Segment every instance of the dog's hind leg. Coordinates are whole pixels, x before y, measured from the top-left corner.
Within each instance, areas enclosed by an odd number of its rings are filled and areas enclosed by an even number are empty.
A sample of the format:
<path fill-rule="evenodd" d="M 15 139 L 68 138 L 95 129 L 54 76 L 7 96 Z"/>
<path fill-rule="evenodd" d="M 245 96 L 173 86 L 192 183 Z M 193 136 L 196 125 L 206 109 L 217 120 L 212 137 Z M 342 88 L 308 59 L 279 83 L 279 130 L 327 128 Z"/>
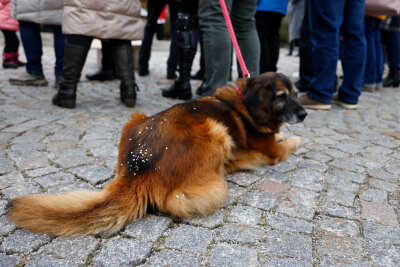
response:
<path fill-rule="evenodd" d="M 176 189 L 169 193 L 166 198 L 164 204 L 164 211 L 176 217 L 188 217 L 196 215 L 205 215 L 210 213 L 221 207 L 225 203 L 227 196 L 227 185 L 224 179 L 217 174 L 210 174 L 202 179 L 202 183 L 191 184 L 187 184 L 178 189 Z"/>

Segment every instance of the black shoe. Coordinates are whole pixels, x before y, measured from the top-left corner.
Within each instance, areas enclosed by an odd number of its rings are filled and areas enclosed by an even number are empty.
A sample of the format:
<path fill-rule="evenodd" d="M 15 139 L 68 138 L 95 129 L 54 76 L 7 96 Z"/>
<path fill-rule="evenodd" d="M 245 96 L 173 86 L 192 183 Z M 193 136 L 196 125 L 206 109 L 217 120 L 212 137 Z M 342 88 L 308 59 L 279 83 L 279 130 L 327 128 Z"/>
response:
<path fill-rule="evenodd" d="M 302 79 L 299 80 L 295 82 L 295 86 L 299 91 L 300 92 L 307 92 L 308 90 L 308 83 Z"/>
<path fill-rule="evenodd" d="M 107 70 L 99 69 L 99 70 L 95 72 L 90 74 L 86 74 L 86 78 L 89 80 L 94 81 L 111 81 L 115 79 L 114 75 L 113 70 Z"/>
<path fill-rule="evenodd" d="M 398 87 L 400 84 L 400 69 L 398 68 L 390 68 L 389 71 L 388 76 L 384 79 L 383 80 L 383 87 Z"/>
<path fill-rule="evenodd" d="M 176 72 L 174 71 L 167 71 L 167 79 L 170 79 L 175 80 L 177 77 Z"/>
<path fill-rule="evenodd" d="M 145 76 L 149 75 L 149 70 L 147 69 L 139 69 L 139 76 Z"/>
<path fill-rule="evenodd" d="M 205 76 L 204 70 L 201 69 L 198 71 L 193 75 L 191 75 L 191 78 L 194 79 L 199 80 L 203 80 L 204 78 L 204 74 Z"/>
<path fill-rule="evenodd" d="M 135 84 L 127 86 L 122 86 L 122 84 L 121 83 L 120 92 L 120 100 L 128 107 L 134 107 L 136 103 L 137 93 L 135 92 L 139 91 L 139 89 L 136 83 Z"/>
<path fill-rule="evenodd" d="M 191 90 L 190 81 L 180 81 L 176 80 L 174 84 L 170 87 L 162 90 L 162 96 L 169 98 L 181 99 L 182 100 L 187 100 L 192 98 L 192 94 Z"/>
<path fill-rule="evenodd" d="M 52 101 L 53 105 L 56 105 L 61 107 L 66 108 L 72 109 L 75 108 L 76 96 L 76 91 L 77 87 L 75 86 L 71 86 L 73 87 L 66 86 L 61 83 L 58 91 L 56 95 L 53 96 Z"/>
<path fill-rule="evenodd" d="M 203 87 L 203 83 L 197 88 L 196 93 L 196 95 L 201 96 L 210 96 L 214 94 L 215 90 L 213 90 L 210 88 L 205 88 Z"/>

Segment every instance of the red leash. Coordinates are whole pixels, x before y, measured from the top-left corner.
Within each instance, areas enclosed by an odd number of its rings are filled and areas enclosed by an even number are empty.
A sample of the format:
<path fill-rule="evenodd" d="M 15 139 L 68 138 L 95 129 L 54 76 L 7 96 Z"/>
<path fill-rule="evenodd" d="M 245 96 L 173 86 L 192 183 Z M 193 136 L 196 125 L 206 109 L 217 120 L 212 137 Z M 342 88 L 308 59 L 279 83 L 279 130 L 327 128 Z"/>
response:
<path fill-rule="evenodd" d="M 240 67 L 242 71 L 242 74 L 244 78 L 250 78 L 250 75 L 243 59 L 240 48 L 237 41 L 228 10 L 226 5 L 225 0 L 219 0 L 219 1 L 224 17 L 231 39 Z"/>

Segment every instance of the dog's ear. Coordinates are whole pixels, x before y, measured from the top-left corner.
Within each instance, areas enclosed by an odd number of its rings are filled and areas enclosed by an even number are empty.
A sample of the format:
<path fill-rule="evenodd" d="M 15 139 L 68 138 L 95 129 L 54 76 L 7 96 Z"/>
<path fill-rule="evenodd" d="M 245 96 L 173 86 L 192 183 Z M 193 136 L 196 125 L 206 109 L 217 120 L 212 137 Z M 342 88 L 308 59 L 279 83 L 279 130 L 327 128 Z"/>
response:
<path fill-rule="evenodd" d="M 268 122 L 271 110 L 271 104 L 276 92 L 276 88 L 275 84 L 271 81 L 266 83 L 260 84 L 262 83 L 258 83 L 253 79 L 249 79 L 243 101 L 247 107 L 250 114 L 254 121 L 260 124 L 264 124 Z"/>

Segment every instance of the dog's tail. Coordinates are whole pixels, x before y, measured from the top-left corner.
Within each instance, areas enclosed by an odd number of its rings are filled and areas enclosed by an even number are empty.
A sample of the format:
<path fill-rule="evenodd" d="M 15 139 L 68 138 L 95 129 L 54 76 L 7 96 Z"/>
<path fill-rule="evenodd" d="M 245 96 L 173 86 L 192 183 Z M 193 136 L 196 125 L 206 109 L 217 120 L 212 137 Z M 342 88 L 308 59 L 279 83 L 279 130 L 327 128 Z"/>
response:
<path fill-rule="evenodd" d="M 61 194 L 43 194 L 20 197 L 11 201 L 8 214 L 11 220 L 19 227 L 42 233 L 46 233 L 54 236 L 67 235 L 90 234 L 111 234 L 116 232 L 122 228 L 133 219 L 140 218 L 145 214 L 147 207 L 147 198 L 146 185 L 137 181 L 128 181 L 121 177 L 119 177 L 114 181 L 101 192 L 77 191 Z"/>

